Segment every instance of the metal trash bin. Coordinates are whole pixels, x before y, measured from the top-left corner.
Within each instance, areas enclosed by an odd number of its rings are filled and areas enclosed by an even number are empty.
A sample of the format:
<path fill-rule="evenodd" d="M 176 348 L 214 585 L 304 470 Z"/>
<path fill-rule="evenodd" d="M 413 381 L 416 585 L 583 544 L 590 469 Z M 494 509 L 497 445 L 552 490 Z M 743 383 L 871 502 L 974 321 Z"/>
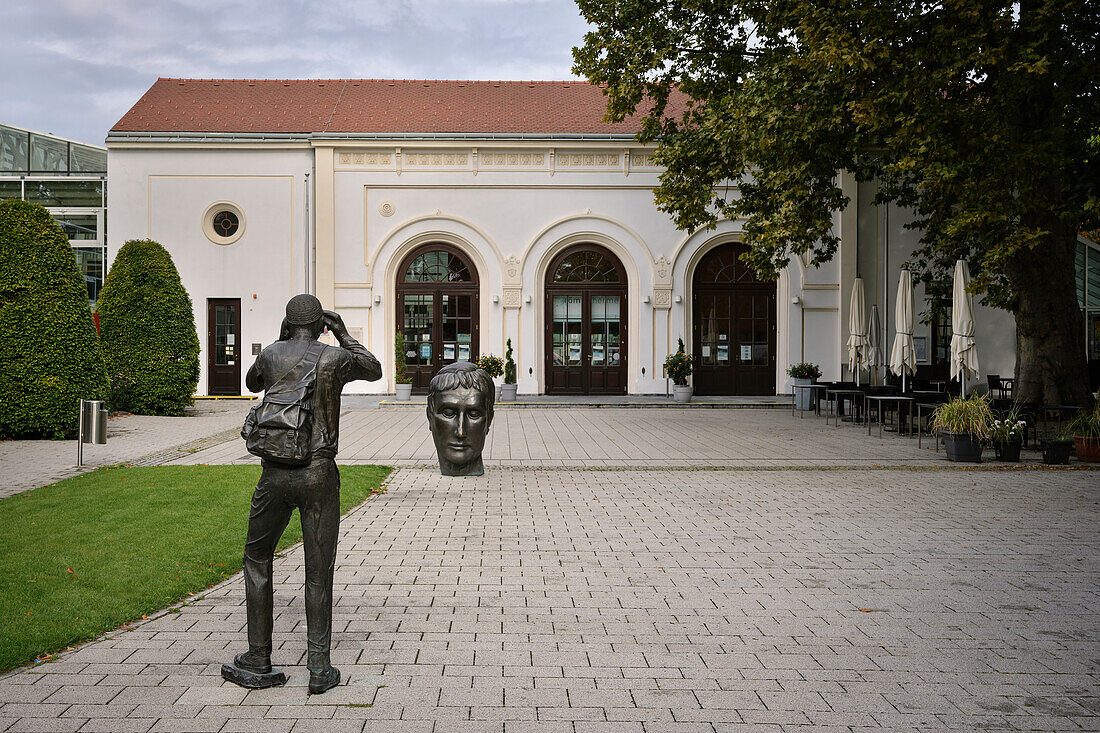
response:
<path fill-rule="evenodd" d="M 102 444 L 107 444 L 107 417 L 108 413 L 104 401 L 96 400 L 84 400 L 82 414 L 82 433 L 83 443 Z"/>

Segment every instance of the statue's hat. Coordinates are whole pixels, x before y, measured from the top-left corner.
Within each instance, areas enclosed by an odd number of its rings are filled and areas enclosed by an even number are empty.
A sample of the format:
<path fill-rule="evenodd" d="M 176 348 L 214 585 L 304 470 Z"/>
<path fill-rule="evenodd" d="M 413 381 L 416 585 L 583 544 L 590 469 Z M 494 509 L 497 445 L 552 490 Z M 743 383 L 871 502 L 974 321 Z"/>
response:
<path fill-rule="evenodd" d="M 311 294 L 299 294 L 290 299 L 286 307 L 286 314 L 287 322 L 292 325 L 310 325 L 322 319 L 323 309 L 319 300 Z"/>

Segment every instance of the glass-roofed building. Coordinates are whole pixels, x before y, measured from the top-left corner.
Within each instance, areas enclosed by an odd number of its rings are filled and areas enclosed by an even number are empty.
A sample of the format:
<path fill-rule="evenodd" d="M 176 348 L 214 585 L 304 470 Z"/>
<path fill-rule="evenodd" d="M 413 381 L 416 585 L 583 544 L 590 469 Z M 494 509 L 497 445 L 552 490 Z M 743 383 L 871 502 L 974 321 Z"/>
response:
<path fill-rule="evenodd" d="M 56 136 L 0 124 L 0 199 L 19 198 L 44 205 L 66 233 L 87 285 L 89 301 L 93 306 L 103 282 L 106 264 L 106 188 L 107 154 L 106 148 L 73 141 Z"/>

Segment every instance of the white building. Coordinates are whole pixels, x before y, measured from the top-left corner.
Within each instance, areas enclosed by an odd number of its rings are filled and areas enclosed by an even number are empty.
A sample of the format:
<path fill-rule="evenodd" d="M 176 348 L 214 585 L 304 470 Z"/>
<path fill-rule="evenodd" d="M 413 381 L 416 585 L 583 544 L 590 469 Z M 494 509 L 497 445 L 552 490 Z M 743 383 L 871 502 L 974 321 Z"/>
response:
<path fill-rule="evenodd" d="M 151 237 L 169 249 L 194 303 L 203 349 L 199 394 L 239 394 L 254 355 L 277 335 L 285 303 L 294 293 L 309 291 L 342 314 L 352 333 L 382 360 L 385 377 L 377 383 L 356 382 L 349 390 L 393 392 L 394 330 L 405 330 L 414 388 L 423 392 L 432 373 L 449 360 L 504 353 L 507 338 L 513 342 L 520 393 L 641 394 L 667 391 L 661 365 L 681 337 L 696 359 L 695 390 L 703 394 L 773 394 L 789 391 L 785 369 L 802 360 L 820 363 L 826 378 L 842 378 L 851 286 L 858 272 L 866 279 L 868 304 L 879 304 L 889 349 L 897 271 L 917 236 L 900 228 L 904 217 L 868 205 L 872 191 L 841 173 L 841 184 L 853 203 L 834 220 L 842 244 L 835 260 L 818 269 L 795 260 L 775 283 L 759 283 L 738 260 L 741 223 L 723 220 L 713 231 L 681 232 L 652 202 L 659 170 L 634 138 L 638 123 L 606 124 L 602 90 L 583 82 L 491 82 L 368 80 L 196 80 L 159 79 L 109 133 L 110 257 L 127 239 Z M 977 315 L 983 371 L 1012 374 L 1014 329 L 1009 314 L 983 310 Z M 932 324 L 917 324 L 929 362 L 939 346 Z"/>

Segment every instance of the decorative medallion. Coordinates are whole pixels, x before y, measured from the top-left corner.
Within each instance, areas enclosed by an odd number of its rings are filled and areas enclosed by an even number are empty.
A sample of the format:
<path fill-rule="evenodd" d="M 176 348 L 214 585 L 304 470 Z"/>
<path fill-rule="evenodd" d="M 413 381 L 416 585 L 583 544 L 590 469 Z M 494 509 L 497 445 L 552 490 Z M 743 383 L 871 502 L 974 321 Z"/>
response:
<path fill-rule="evenodd" d="M 520 262 L 514 255 L 510 255 L 504 262 L 506 278 L 510 281 L 514 281 L 519 279 L 520 271 Z"/>
<path fill-rule="evenodd" d="M 521 307 L 521 287 L 505 287 L 503 290 L 503 295 L 502 302 L 504 308 L 512 309 Z"/>
<path fill-rule="evenodd" d="M 385 217 L 391 217 L 395 212 L 395 206 L 393 202 L 389 200 L 384 200 L 378 205 L 378 210 L 381 215 Z"/>

